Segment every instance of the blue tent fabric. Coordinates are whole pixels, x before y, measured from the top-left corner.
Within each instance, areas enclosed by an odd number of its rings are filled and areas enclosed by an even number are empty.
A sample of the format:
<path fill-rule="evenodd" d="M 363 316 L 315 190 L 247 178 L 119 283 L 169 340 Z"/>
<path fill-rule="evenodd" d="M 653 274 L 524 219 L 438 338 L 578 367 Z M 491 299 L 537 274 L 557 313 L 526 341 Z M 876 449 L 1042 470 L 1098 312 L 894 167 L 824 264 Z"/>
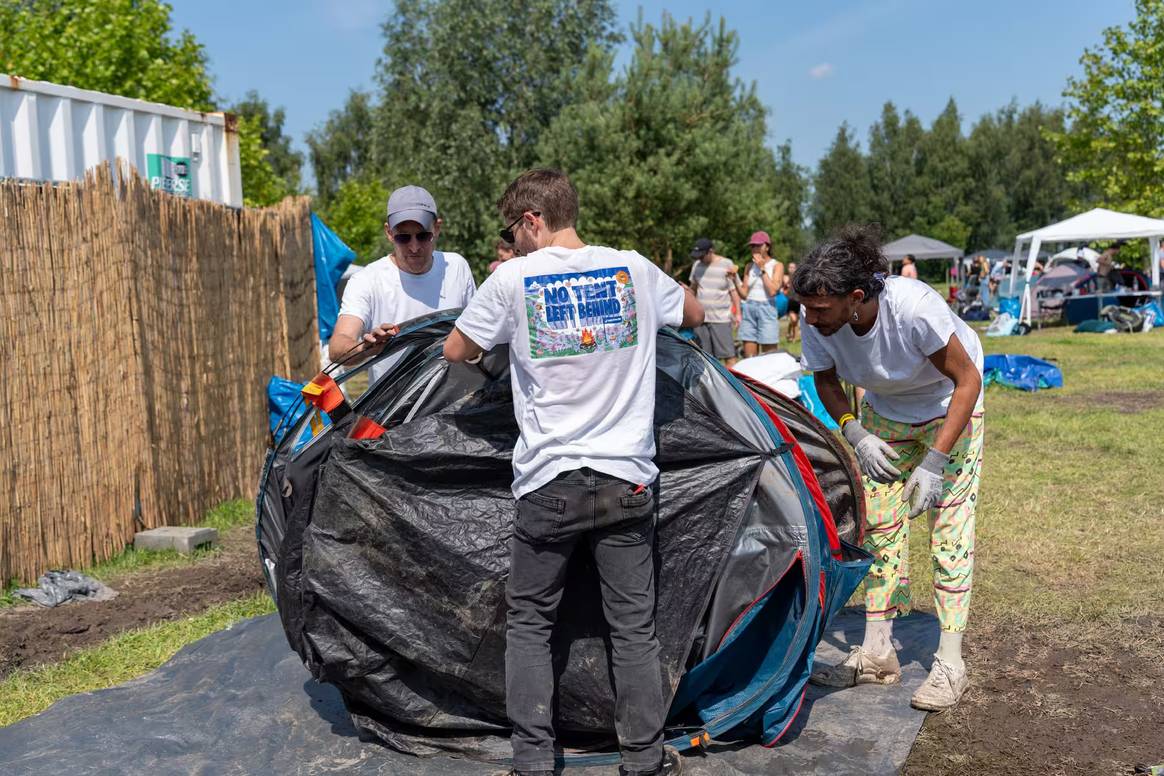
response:
<path fill-rule="evenodd" d="M 996 382 L 1006 386 L 1032 392 L 1041 389 L 1063 387 L 1063 378 L 1061 370 L 1055 365 L 1043 360 L 1027 355 L 1003 354 L 992 354 L 984 357 L 984 372 L 986 385 Z"/>
<path fill-rule="evenodd" d="M 356 257 L 355 252 L 344 243 L 314 212 L 311 216 L 319 333 L 322 342 L 330 339 L 339 311 L 339 301 L 336 290 L 344 272 Z"/>
<path fill-rule="evenodd" d="M 798 383 L 801 393 L 798 401 L 830 430 L 838 430 L 839 426 L 829 414 L 825 407 L 816 390 L 813 374 L 805 374 L 800 377 Z"/>
<path fill-rule="evenodd" d="M 310 410 L 310 406 L 300 400 L 303 384 L 272 375 L 267 386 L 267 398 L 269 418 L 269 426 L 271 433 L 276 435 L 275 441 L 279 442 L 291 430 L 295 428 L 300 418 Z M 320 417 L 325 427 L 330 425 L 330 419 L 324 412 Z M 296 443 L 296 448 L 311 439 L 311 435 L 306 435 Z M 284 417 L 289 415 L 284 423 Z"/>

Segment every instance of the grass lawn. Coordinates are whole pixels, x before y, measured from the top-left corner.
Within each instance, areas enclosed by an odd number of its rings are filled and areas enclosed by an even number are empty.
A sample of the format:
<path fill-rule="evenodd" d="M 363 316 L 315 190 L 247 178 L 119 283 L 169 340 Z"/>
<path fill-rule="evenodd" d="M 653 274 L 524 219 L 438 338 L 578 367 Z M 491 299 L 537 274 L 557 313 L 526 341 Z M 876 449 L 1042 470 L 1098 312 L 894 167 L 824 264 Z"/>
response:
<path fill-rule="evenodd" d="M 103 582 L 126 573 L 148 568 L 160 568 L 193 564 L 218 553 L 220 548 L 199 548 L 190 555 L 183 555 L 174 550 L 154 551 L 137 551 L 131 543 L 123 552 L 109 559 L 79 570 L 88 575 Z M 248 500 L 239 499 L 221 504 L 209 511 L 198 526 L 217 529 L 221 533 L 254 520 L 254 503 Z M 15 588 L 35 586 L 12 582 L 0 590 L 0 608 L 30 603 L 24 599 L 12 594 Z"/>

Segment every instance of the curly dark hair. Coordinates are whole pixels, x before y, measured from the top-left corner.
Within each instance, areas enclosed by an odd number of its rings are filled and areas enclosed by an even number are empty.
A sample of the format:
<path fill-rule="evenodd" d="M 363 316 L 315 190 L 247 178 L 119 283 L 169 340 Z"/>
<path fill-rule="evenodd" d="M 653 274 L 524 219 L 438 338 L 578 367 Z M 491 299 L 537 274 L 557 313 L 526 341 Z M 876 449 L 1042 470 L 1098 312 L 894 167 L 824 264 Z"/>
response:
<path fill-rule="evenodd" d="M 793 288 L 798 297 L 825 296 L 841 296 L 858 289 L 863 290 L 867 299 L 877 297 L 884 288 L 884 279 L 890 269 L 888 261 L 882 252 L 880 227 L 876 224 L 852 224 L 842 228 L 829 239 L 815 246 L 802 261 L 792 279 Z"/>

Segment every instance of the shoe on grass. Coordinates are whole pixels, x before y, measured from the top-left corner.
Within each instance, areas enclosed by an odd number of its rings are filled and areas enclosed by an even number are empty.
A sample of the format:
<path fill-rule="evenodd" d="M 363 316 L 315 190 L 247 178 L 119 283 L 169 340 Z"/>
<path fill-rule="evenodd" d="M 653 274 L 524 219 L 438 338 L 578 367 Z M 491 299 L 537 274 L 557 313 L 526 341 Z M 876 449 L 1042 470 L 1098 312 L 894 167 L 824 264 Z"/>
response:
<path fill-rule="evenodd" d="M 814 671 L 810 677 L 810 682 L 819 686 L 842 688 L 850 687 L 860 684 L 877 684 L 886 685 L 898 683 L 901 677 L 901 670 L 896 651 L 891 649 L 886 655 L 879 657 L 865 650 L 859 645 L 851 648 L 848 656 L 842 663 Z"/>
<path fill-rule="evenodd" d="M 944 711 L 956 705 L 968 687 L 969 682 L 965 666 L 956 667 L 939 658 L 935 657 L 931 671 L 925 682 L 912 696 L 911 705 L 915 708 L 926 711 Z"/>

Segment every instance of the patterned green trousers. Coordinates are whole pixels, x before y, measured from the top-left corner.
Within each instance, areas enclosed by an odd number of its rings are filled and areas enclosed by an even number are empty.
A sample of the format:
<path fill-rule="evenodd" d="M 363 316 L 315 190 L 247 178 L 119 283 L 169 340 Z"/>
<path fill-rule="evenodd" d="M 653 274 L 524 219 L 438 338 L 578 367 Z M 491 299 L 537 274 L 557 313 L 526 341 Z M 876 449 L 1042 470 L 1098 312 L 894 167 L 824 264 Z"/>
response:
<path fill-rule="evenodd" d="M 917 425 L 885 419 L 863 404 L 860 419 L 865 428 L 890 444 L 900 457 L 892 463 L 901 471 L 900 479 L 885 485 L 863 477 L 867 509 L 864 546 L 875 558 L 866 581 L 865 607 L 867 620 L 888 620 L 911 611 L 908 504 L 902 497 L 905 483 L 930 448 L 944 418 Z M 944 473 L 944 484 L 939 504 L 928 513 L 935 608 L 943 631 L 960 632 L 966 629 L 972 589 L 975 536 L 975 513 L 982 463 L 984 416 L 982 405 L 977 407 L 952 449 Z"/>

